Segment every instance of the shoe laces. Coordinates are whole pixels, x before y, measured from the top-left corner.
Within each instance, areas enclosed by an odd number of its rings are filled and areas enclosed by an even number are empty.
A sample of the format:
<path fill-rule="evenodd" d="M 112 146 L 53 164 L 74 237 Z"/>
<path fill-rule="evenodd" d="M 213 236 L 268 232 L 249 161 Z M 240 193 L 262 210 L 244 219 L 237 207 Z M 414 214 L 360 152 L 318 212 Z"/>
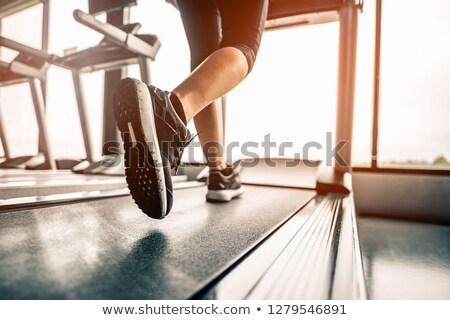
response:
<path fill-rule="evenodd" d="M 191 135 L 188 130 L 187 133 L 188 137 L 190 135 L 190 139 L 184 139 L 180 138 L 180 134 L 179 131 L 178 131 L 173 142 L 174 144 L 175 155 L 174 153 L 175 160 L 175 165 L 174 169 L 176 174 L 181 164 L 181 159 L 183 155 L 184 151 L 185 148 L 197 137 L 200 132 L 199 132 L 194 135 Z"/>
<path fill-rule="evenodd" d="M 168 116 L 172 118 L 174 126 L 171 130 L 174 130 L 174 134 L 172 144 L 173 149 L 174 147 L 174 159 L 173 159 L 175 163 L 174 168 L 176 174 L 181 164 L 181 159 L 185 149 L 195 138 L 200 132 L 192 136 L 189 131 L 185 126 L 178 123 L 178 122 L 171 113 L 165 111 L 163 114 L 159 115 L 163 121 L 167 124 L 166 116 Z M 152 91 L 162 104 L 165 104 L 166 97 L 163 91 L 149 84 L 148 88 Z"/>

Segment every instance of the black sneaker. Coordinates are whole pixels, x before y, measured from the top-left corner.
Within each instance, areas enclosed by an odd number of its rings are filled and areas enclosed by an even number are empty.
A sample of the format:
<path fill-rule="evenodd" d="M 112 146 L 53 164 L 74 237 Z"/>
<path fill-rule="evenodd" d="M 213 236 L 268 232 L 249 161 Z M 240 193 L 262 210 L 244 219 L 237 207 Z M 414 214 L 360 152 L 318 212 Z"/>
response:
<path fill-rule="evenodd" d="M 210 171 L 208 179 L 208 191 L 206 196 L 207 200 L 211 201 L 215 201 L 226 202 L 230 201 L 234 198 L 239 196 L 243 194 L 244 190 L 243 186 L 241 184 L 239 176 L 237 170 L 232 167 L 228 167 L 223 170 L 219 171 Z"/>
<path fill-rule="evenodd" d="M 150 217 L 157 219 L 162 219 L 171 211 L 173 201 L 172 183 L 170 169 L 177 169 L 180 163 L 183 150 L 191 140 L 191 136 L 187 128 L 175 111 L 170 100 L 171 93 L 145 84 L 137 79 L 126 78 L 120 81 L 114 97 L 114 109 L 116 121 L 124 142 L 125 158 L 125 170 L 126 178 L 131 195 L 141 210 Z"/>

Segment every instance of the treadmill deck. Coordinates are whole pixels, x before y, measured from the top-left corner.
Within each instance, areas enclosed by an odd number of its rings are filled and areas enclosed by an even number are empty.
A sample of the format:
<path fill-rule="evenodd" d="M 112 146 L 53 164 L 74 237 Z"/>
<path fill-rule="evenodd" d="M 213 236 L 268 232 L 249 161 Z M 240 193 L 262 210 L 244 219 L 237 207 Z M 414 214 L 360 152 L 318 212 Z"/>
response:
<path fill-rule="evenodd" d="M 310 201 L 315 195 L 314 191 L 269 187 L 246 186 L 246 192 L 241 198 L 228 203 L 205 203 L 206 187 L 175 190 L 175 207 L 165 220 L 153 220 L 142 214 L 129 196 L 29 210 L 0 213 L 0 298 L 17 299 L 183 299 L 191 297 L 213 280 Z"/>

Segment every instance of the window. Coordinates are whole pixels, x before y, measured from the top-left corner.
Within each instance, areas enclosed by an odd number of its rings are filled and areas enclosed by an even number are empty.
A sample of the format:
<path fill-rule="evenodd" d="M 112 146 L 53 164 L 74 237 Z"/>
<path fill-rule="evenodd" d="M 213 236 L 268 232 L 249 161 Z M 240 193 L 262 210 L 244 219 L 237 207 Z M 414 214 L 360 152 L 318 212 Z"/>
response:
<path fill-rule="evenodd" d="M 37 152 L 38 144 L 38 129 L 34 114 L 33 104 L 28 83 L 4 87 L 0 89 L 0 110 L 8 140 L 11 156 L 20 156 Z M 1 35 L 35 48 L 41 48 L 42 5 L 38 5 L 6 17 L 1 20 Z M 0 59 L 9 62 L 19 53 L 15 51 L 2 48 L 0 51 Z M 18 115 L 29 115 L 31 116 L 25 117 Z M 19 24 L 22 27 L 18 28 Z"/>
<path fill-rule="evenodd" d="M 448 123 L 450 118 L 450 43 L 448 39 L 450 27 L 448 16 L 450 9 L 450 2 L 445 0 L 422 1 L 399 0 L 395 1 L 383 1 L 382 16 L 381 51 L 381 64 L 378 167 L 443 168 L 450 169 L 450 127 Z"/>
<path fill-rule="evenodd" d="M 84 146 L 71 71 L 53 66 L 51 66 L 48 71 L 47 80 L 47 118 L 50 138 L 56 158 L 81 158 L 85 156 Z M 65 49 L 76 48 L 80 50 L 97 45 L 103 39 L 102 35 L 86 27 L 74 20 L 73 11 L 77 9 L 88 12 L 88 0 L 65 0 L 63 1 L 51 1 L 49 42 L 49 52 L 62 56 Z M 85 73 L 81 76 L 83 88 L 86 98 L 86 104 L 95 154 L 98 158 L 101 154 L 102 138 L 103 90 L 103 72 Z"/>
<path fill-rule="evenodd" d="M 56 158 L 68 157 L 73 158 L 84 156 L 84 149 L 72 79 L 70 71 L 51 66 L 47 74 L 47 90 L 46 113 L 50 141 Z M 38 129 L 34 114 L 33 104 L 28 84 L 21 84 L 1 88 L 1 111 L 5 121 L 5 130 L 8 138 L 12 156 L 16 156 L 36 153 L 38 146 Z M 63 55 L 65 49 L 73 47 L 80 49 L 96 44 L 101 40 L 102 36 L 95 32 L 81 25 L 73 19 L 72 11 L 77 8 L 87 11 L 88 1 L 70 0 L 50 2 L 50 13 L 49 52 L 59 55 Z M 40 49 L 42 36 L 42 5 L 37 5 L 2 19 L 2 35 L 24 44 Z M 83 82 L 86 92 L 95 149 L 100 156 L 101 149 L 102 101 L 103 97 L 102 88 L 103 79 L 101 73 L 83 75 Z M 16 56 L 17 52 L 2 48 L 1 53 L 1 58 L 6 61 L 10 61 Z M 24 117 L 18 116 L 22 114 L 29 115 Z"/>
<path fill-rule="evenodd" d="M 365 0 L 364 5 L 363 12 L 359 14 L 358 23 L 357 55 L 354 109 L 353 137 L 352 148 L 352 166 L 361 167 L 369 167 L 371 163 L 371 151 L 373 100 L 374 47 L 375 21 L 375 0 Z"/>
<path fill-rule="evenodd" d="M 335 127 L 336 93 L 338 38 L 339 26 L 337 22 L 272 31 L 264 34 L 257 60 L 252 73 L 235 89 L 228 96 L 227 121 L 227 143 L 239 142 L 241 146 L 246 142 L 257 142 L 260 146 L 250 151 L 264 157 L 261 145 L 266 135 L 270 134 L 270 139 L 279 146 L 284 142 L 292 143 L 293 147 L 285 150 L 284 154 L 280 154 L 280 150 L 272 148 L 270 156 L 293 156 L 298 152 L 302 158 L 303 145 L 311 141 L 324 145 L 326 141 L 326 132 L 333 132 Z M 324 150 L 311 149 L 308 159 L 324 159 Z M 234 158 L 240 157 L 239 150 L 235 150 Z"/>

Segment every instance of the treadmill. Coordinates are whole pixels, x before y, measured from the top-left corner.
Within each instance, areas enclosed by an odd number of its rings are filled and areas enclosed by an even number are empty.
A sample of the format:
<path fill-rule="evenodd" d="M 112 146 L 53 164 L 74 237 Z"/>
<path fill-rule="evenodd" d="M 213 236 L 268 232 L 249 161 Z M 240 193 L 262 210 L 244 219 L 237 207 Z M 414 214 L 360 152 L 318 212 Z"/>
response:
<path fill-rule="evenodd" d="M 251 162 L 241 161 L 241 177 L 246 189 L 245 195 L 229 203 L 209 203 L 205 201 L 206 186 L 200 182 L 187 180 L 188 187 L 175 187 L 175 205 L 165 220 L 153 220 L 142 214 L 129 195 L 112 195 L 106 199 L 82 198 L 72 201 L 46 201 L 26 207 L 0 206 L 0 225 L 3 243 L 0 249 L 0 298 L 5 299 L 367 299 L 349 167 L 336 162 L 333 168 L 323 170 L 299 159 L 295 166 L 287 165 L 290 159 L 269 159 L 278 163 L 275 167 L 267 165 L 266 158 Z M 268 28 L 276 28 L 321 21 L 325 22 L 334 17 L 340 21 L 339 72 L 336 139 L 351 141 L 354 92 L 357 19 L 361 5 L 355 1 L 343 0 L 310 1 L 278 0 L 270 3 Z M 339 154 L 346 163 L 351 163 L 351 142 Z M 304 19 L 309 15 L 316 18 L 323 14 L 324 20 Z"/>

